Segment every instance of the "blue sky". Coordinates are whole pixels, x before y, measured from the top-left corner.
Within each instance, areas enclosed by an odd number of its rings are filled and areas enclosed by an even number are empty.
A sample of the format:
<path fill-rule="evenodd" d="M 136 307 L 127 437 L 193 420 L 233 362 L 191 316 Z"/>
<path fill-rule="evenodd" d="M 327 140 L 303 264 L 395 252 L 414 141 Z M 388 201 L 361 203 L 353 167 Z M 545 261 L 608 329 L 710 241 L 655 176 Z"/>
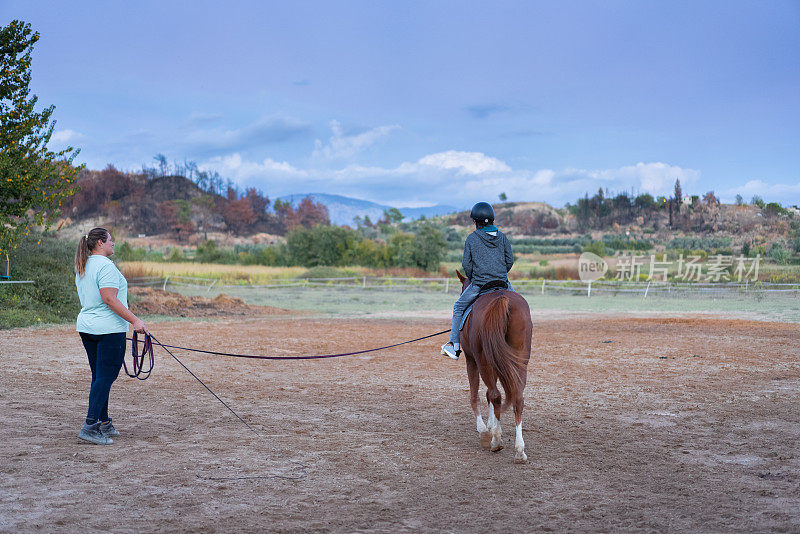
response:
<path fill-rule="evenodd" d="M 511 201 L 544 201 L 559 206 L 600 188 L 668 195 L 679 177 L 685 193 L 702 194 L 712 189 L 725 201 L 758 194 L 766 200 L 800 205 L 800 1 L 618 2 L 461 2 L 423 1 L 274 2 L 136 1 L 54 2 L 2 0 L 0 23 L 22 18 L 42 35 L 34 53 L 32 88 L 44 105 L 56 105 L 53 149 L 68 144 L 81 148 L 80 161 L 97 170 L 110 163 L 128 171 L 151 165 L 157 152 L 177 161 L 191 160 L 243 186 L 256 186 L 272 197 L 307 192 L 336 193 L 399 206 L 446 204 L 465 206 L 506 193 Z"/>

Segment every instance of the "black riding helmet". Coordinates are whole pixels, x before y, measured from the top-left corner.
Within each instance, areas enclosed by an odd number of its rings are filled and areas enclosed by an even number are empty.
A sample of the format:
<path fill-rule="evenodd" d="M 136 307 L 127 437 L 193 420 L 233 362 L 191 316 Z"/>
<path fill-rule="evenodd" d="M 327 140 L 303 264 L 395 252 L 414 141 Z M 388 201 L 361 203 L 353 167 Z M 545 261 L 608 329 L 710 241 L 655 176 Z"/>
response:
<path fill-rule="evenodd" d="M 479 223 L 486 224 L 493 224 L 495 217 L 494 210 L 490 204 L 486 202 L 478 202 L 471 208 L 470 218 Z"/>

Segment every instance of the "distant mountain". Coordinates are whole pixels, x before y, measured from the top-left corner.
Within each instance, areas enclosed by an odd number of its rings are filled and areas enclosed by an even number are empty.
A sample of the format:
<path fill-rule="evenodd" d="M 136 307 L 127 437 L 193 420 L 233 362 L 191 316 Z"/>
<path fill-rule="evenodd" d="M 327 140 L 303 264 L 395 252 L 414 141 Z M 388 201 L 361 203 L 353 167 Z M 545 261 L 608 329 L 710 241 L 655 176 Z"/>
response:
<path fill-rule="evenodd" d="M 296 194 L 280 197 L 280 201 L 289 202 L 295 207 L 306 197 L 310 196 L 313 202 L 323 204 L 328 208 L 331 224 L 354 226 L 353 219 L 358 216 L 363 219 L 366 215 L 374 222 L 380 219 L 385 211 L 391 209 L 393 206 L 383 205 L 369 201 L 337 195 L 317 193 L 309 194 Z M 397 208 L 404 216 L 404 221 L 416 220 L 423 216 L 430 217 L 452 213 L 459 211 L 456 207 L 444 205 L 436 205 L 431 207 L 411 208 Z"/>

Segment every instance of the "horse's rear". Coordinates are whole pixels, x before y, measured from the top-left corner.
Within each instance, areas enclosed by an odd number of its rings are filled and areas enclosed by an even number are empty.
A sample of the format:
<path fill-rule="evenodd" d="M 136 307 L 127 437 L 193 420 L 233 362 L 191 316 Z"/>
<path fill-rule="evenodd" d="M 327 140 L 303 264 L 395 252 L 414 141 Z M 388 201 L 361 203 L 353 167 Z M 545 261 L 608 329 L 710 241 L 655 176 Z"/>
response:
<path fill-rule="evenodd" d="M 523 392 L 526 384 L 527 370 L 531 349 L 532 325 L 529 306 L 523 297 L 513 291 L 499 290 L 482 295 L 475 303 L 461 333 L 461 347 L 465 355 L 469 380 L 471 404 L 476 417 L 477 428 L 484 444 L 491 438 L 490 448 L 495 452 L 503 448 L 501 440 L 502 433 L 499 420 L 499 415 L 510 407 L 514 408 L 516 429 L 515 450 L 515 462 L 526 462 L 521 422 L 524 403 Z M 478 401 L 478 391 L 480 378 L 486 384 L 489 412 L 487 423 L 483 422 Z M 504 402 L 497 384 L 498 380 L 506 393 Z"/>

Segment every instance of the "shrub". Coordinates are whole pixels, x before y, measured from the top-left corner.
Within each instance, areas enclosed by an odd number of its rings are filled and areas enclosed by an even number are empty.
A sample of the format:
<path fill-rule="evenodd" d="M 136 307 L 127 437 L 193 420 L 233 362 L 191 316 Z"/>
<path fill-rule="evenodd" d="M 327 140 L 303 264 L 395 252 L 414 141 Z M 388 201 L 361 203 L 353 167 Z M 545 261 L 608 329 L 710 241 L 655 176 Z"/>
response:
<path fill-rule="evenodd" d="M 745 242 L 742 247 L 741 250 L 741 255 L 747 257 L 751 256 L 750 255 L 751 249 L 751 245 L 749 242 Z"/>
<path fill-rule="evenodd" d="M 775 242 L 772 246 L 767 254 L 768 257 L 772 259 L 778 264 L 782 265 L 787 264 L 791 256 L 791 252 L 785 249 L 781 246 Z"/>
<path fill-rule="evenodd" d="M 769 217 L 773 217 L 787 214 L 787 210 L 780 205 L 780 204 L 776 202 L 772 202 L 767 204 L 764 208 L 764 214 Z"/>
<path fill-rule="evenodd" d="M 596 241 L 583 246 L 583 252 L 590 252 L 602 257 L 605 255 L 605 244 L 601 241 Z"/>
<path fill-rule="evenodd" d="M 38 237 L 34 235 L 19 244 L 11 258 L 11 272 L 13 280 L 33 280 L 35 284 L 0 284 L 0 328 L 7 328 L 45 323 L 62 323 L 75 320 L 80 309 L 80 305 L 74 283 L 74 256 L 77 242 L 63 241 L 51 236 L 41 236 L 41 244 L 37 245 Z"/>
<path fill-rule="evenodd" d="M 309 229 L 301 227 L 291 231 L 287 236 L 287 244 L 289 256 L 293 264 L 311 267 L 319 265 L 347 265 L 353 258 L 357 244 L 363 239 L 356 230 L 340 227 L 319 225 Z"/>
<path fill-rule="evenodd" d="M 712 251 L 716 249 L 722 249 L 729 248 L 732 243 L 732 237 L 676 237 L 669 242 L 665 247 L 669 249 L 690 249 L 694 250 L 701 249 L 707 251 Z"/>
<path fill-rule="evenodd" d="M 186 259 L 182 252 L 180 248 L 176 247 L 172 247 L 169 253 L 166 258 L 166 261 L 171 262 L 182 262 L 186 261 Z"/>
<path fill-rule="evenodd" d="M 145 259 L 147 255 L 147 251 L 142 248 L 133 248 L 128 242 L 123 242 L 115 247 L 115 257 L 121 261 L 125 262 L 130 261 L 141 261 Z"/>

